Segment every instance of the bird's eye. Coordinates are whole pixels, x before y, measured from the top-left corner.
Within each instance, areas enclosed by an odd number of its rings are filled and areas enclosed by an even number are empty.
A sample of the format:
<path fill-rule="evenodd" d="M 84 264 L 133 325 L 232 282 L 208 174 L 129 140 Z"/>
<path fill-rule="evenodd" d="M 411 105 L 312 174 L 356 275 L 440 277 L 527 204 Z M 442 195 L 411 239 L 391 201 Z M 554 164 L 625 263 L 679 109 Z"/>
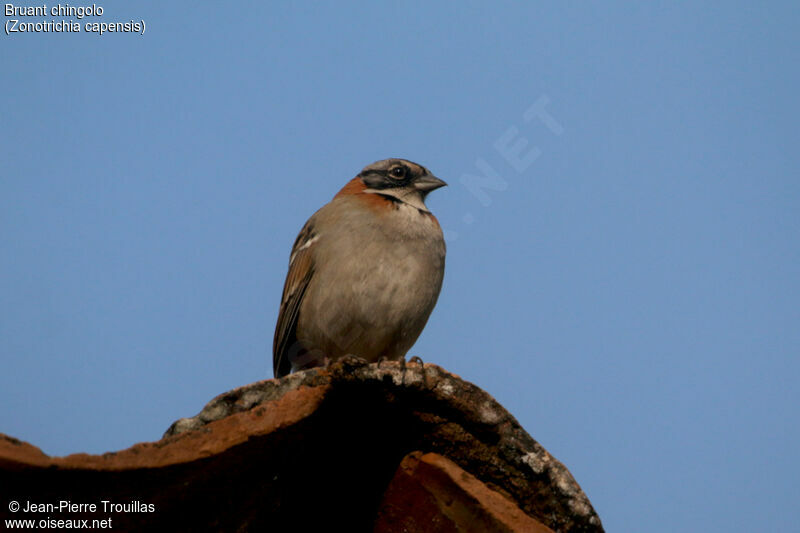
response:
<path fill-rule="evenodd" d="M 392 176 L 396 178 L 401 178 L 405 177 L 406 173 L 406 168 L 402 166 L 398 167 L 394 167 L 391 171 Z"/>

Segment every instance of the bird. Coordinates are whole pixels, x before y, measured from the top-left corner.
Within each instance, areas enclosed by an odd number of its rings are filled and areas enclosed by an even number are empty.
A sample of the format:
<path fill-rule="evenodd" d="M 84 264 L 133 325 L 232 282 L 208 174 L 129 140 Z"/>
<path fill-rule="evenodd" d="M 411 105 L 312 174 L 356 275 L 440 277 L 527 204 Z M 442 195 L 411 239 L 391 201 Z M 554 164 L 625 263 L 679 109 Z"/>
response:
<path fill-rule="evenodd" d="M 276 379 L 300 370 L 326 365 L 346 355 L 354 355 L 370 362 L 403 360 L 423 330 L 439 296 L 444 276 L 446 246 L 439 222 L 426 206 L 425 200 L 429 192 L 448 185 L 423 166 L 404 159 L 390 158 L 370 164 L 348 182 L 330 201 L 311 216 L 298 234 L 291 251 L 273 342 L 273 371 Z"/>

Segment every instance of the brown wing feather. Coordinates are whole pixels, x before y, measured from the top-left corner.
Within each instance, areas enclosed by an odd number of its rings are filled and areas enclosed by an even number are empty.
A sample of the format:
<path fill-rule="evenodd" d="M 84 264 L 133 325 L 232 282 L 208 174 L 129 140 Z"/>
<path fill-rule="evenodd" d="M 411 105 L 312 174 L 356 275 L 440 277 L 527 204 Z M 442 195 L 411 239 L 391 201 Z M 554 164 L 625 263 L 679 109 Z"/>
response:
<path fill-rule="evenodd" d="M 291 362 L 288 354 L 297 341 L 296 332 L 299 312 L 304 294 L 313 275 L 314 270 L 313 257 L 314 239 L 318 238 L 314 229 L 312 216 L 301 231 L 296 240 L 291 253 L 289 269 L 285 283 L 276 327 L 273 345 L 273 370 L 276 378 L 283 377 L 291 372 Z"/>

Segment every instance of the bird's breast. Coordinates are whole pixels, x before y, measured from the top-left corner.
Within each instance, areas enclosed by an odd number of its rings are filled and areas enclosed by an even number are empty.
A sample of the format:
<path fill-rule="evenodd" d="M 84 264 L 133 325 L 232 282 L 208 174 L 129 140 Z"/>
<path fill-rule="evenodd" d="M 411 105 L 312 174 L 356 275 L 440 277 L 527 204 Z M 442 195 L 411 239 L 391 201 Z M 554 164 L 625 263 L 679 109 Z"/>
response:
<path fill-rule="evenodd" d="M 377 220 L 373 217 L 352 217 L 341 219 L 325 233 L 320 234 L 314 259 L 315 271 L 306 293 L 300 313 L 298 335 L 330 347 L 330 339 L 360 339 L 357 347 L 367 352 L 391 349 L 404 354 L 420 333 L 437 300 L 443 279 L 445 251 L 441 230 L 433 217 L 414 208 L 413 211 L 400 209 L 389 212 L 384 220 Z M 338 340 L 338 344 L 345 345 L 349 342 Z M 361 354 L 369 358 L 374 354 Z"/>

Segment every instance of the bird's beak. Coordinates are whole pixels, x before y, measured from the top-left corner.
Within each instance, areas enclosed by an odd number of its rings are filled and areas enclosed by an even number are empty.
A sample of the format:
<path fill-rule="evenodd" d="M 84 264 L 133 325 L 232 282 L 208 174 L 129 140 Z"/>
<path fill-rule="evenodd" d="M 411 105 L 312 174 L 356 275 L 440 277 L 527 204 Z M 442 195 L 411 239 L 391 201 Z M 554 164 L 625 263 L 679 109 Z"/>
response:
<path fill-rule="evenodd" d="M 414 188 L 422 192 L 427 193 L 434 190 L 447 185 L 447 183 L 431 174 L 427 174 L 416 179 L 413 184 Z"/>

